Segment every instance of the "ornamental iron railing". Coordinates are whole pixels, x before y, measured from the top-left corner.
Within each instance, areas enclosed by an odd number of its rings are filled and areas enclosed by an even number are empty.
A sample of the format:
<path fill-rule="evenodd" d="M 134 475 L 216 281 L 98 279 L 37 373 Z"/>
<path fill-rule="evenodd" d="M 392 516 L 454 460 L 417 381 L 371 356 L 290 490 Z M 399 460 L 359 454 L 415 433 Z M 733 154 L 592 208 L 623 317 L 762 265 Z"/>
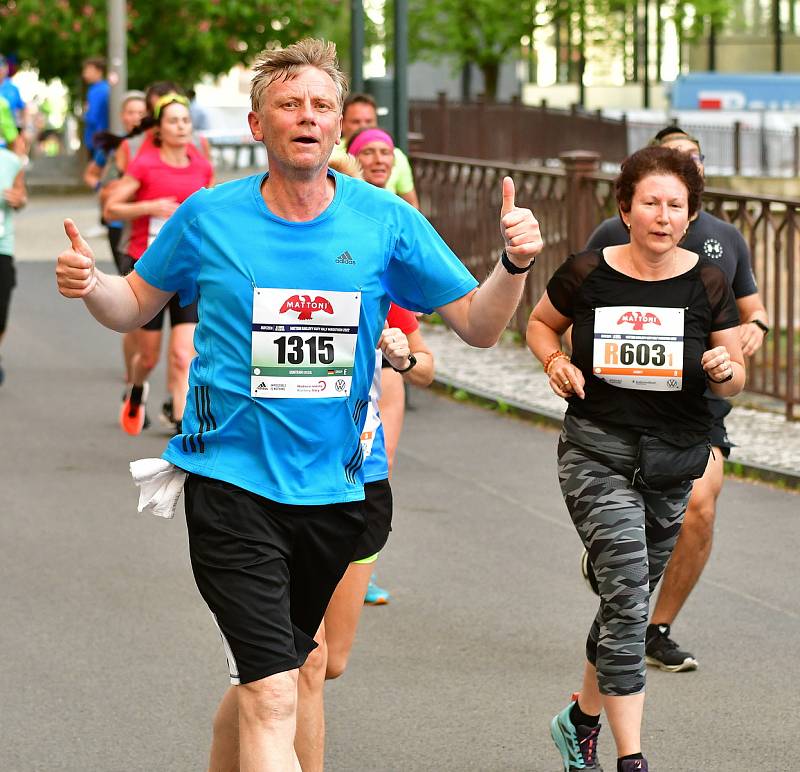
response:
<path fill-rule="evenodd" d="M 411 154 L 421 207 L 439 233 L 481 282 L 498 262 L 500 248 L 499 221 L 502 176 L 511 175 L 515 181 L 517 203 L 532 209 L 540 223 L 545 246 L 527 283 L 522 303 L 509 326 L 524 335 L 528 316 L 557 266 L 572 252 L 581 250 L 595 226 L 616 211 L 612 176 L 600 172 L 599 154 L 587 152 L 562 153 L 560 168 L 530 166 L 420 153 Z M 793 418 L 794 407 L 800 400 L 800 200 L 747 195 L 709 188 L 703 196 L 706 210 L 738 227 L 751 251 L 753 271 L 773 328 L 759 352 L 748 362 L 747 391 L 782 400 L 787 418 Z"/>

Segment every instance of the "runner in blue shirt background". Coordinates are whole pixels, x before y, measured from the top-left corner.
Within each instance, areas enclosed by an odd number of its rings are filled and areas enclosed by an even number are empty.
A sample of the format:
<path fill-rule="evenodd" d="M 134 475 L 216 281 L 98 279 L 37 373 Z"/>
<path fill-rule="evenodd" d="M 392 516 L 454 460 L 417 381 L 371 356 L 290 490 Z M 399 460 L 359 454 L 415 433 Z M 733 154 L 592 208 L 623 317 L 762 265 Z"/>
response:
<path fill-rule="evenodd" d="M 94 57 L 84 60 L 82 71 L 82 78 L 88 86 L 86 100 L 84 118 L 84 133 L 83 138 L 84 146 L 88 151 L 90 160 L 94 157 L 95 148 L 93 142 L 93 137 L 97 132 L 108 130 L 109 126 L 109 108 L 110 86 L 106 79 L 106 60 L 100 57 Z"/>

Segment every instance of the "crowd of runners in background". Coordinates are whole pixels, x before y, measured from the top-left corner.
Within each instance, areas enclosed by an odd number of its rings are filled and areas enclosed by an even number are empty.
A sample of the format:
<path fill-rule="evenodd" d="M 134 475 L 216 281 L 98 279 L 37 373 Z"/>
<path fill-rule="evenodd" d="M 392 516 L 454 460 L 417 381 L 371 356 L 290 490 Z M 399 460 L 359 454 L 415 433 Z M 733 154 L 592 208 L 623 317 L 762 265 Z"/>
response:
<path fill-rule="evenodd" d="M 187 91 L 168 81 L 125 94 L 121 108 L 122 136 L 108 132 L 108 96 L 102 59 L 87 60 L 82 74 L 89 87 L 85 141 L 90 154 L 83 179 L 94 190 L 119 278 L 98 271 L 92 251 L 71 222 L 65 224 L 71 247 L 59 256 L 58 287 L 66 297 L 82 297 L 98 321 L 122 332 L 125 389 L 118 419 L 123 432 L 136 436 L 149 426 L 149 378 L 159 360 L 165 311 L 170 315 L 166 384 L 160 416 L 172 436 L 164 460 L 186 478 L 186 506 L 194 577 L 224 640 L 232 684 L 217 710 L 211 754 L 211 769 L 323 769 L 323 684 L 345 672 L 363 602 L 386 603 L 390 595 L 372 582 L 376 559 L 388 540 L 392 519 L 391 475 L 403 423 L 406 383 L 424 387 L 434 379 L 434 356 L 426 345 L 417 316 L 437 310 L 460 336 L 473 345 L 492 345 L 508 321 L 542 244 L 534 216 L 516 203 L 511 179 L 503 182 L 498 266 L 480 289 L 421 214 L 409 160 L 378 124 L 377 106 L 368 94 L 349 94 L 330 47 L 317 40 L 263 53 L 255 68 L 249 129 L 267 149 L 267 172 L 216 187 L 208 143 L 197 132 Z M 568 407 L 558 449 L 559 478 L 567 508 L 586 550 L 580 565 L 600 604 L 587 639 L 582 687 L 550 724 L 565 772 L 601 769 L 596 753 L 600 714 L 604 710 L 616 743 L 618 771 L 648 770 L 640 741 L 646 663 L 673 672 L 698 668 L 698 658 L 672 640 L 672 625 L 708 560 L 724 463 L 732 445 L 723 425 L 730 397 L 744 386 L 746 357 L 758 350 L 770 327 L 741 234 L 700 209 L 704 161 L 697 139 L 672 125 L 624 162 L 616 186 L 619 212 L 593 233 L 584 251 L 570 257 L 554 274 L 529 319 L 528 344 Z M 15 280 L 13 212 L 27 203 L 14 100 L 0 99 L 0 341 Z M 308 431 L 311 414 L 323 417 L 325 457 L 281 458 L 282 440 Z M 251 571 L 225 570 L 251 559 L 244 542 L 291 558 Z M 324 399 L 282 359 L 287 345 L 326 390 Z M 329 304 L 332 319 L 303 327 L 317 302 Z M 649 314 L 659 317 L 659 336 L 642 331 Z M 651 615 L 649 601 L 663 574 L 662 588 Z M 283 330 L 311 334 L 307 341 L 278 334 Z M 296 532 L 289 543 L 280 531 L 289 521 Z M 296 327 L 284 327 L 287 309 L 294 311 Z M 624 318 L 636 329 L 619 333 Z M 303 346 L 314 347 L 311 368 Z M 286 278 L 276 284 L 269 266 Z M 665 462 L 678 472 L 663 476 Z"/>

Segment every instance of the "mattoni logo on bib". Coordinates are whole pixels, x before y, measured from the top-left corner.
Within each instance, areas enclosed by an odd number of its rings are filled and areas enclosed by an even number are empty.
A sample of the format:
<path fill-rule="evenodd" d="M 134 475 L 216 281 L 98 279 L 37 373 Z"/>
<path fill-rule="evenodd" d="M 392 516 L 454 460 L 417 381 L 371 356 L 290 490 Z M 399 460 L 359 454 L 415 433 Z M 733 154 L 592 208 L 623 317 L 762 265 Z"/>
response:
<path fill-rule="evenodd" d="M 661 321 L 655 314 L 650 312 L 644 313 L 640 311 L 627 311 L 622 314 L 617 322 L 617 325 L 628 324 L 633 324 L 633 330 L 639 331 L 644 329 L 645 325 L 650 324 L 661 326 Z"/>
<path fill-rule="evenodd" d="M 291 311 L 298 312 L 298 320 L 310 320 L 315 312 L 325 312 L 329 314 L 334 314 L 334 309 L 332 304 L 325 297 L 318 295 L 312 300 L 311 295 L 293 295 L 285 300 L 279 309 L 279 313 L 285 313 Z"/>

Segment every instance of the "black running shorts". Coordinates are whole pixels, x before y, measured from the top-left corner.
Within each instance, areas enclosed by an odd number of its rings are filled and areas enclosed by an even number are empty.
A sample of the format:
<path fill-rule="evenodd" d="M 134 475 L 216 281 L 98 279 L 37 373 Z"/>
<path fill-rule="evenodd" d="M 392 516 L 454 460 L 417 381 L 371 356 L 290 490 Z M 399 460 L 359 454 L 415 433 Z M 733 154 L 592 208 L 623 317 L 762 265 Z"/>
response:
<path fill-rule="evenodd" d="M 218 480 L 189 473 L 184 490 L 191 563 L 197 587 L 212 612 L 223 639 L 232 683 L 246 683 L 300 667 L 317 644 L 313 641 L 331 597 L 352 558 L 356 544 L 365 527 L 362 501 L 308 507 L 282 504 Z"/>
<path fill-rule="evenodd" d="M 134 260 L 125 250 L 121 249 L 121 244 L 123 229 L 122 227 L 107 226 L 109 245 L 112 253 L 113 259 L 119 275 L 125 276 L 133 270 Z"/>
<path fill-rule="evenodd" d="M 16 272 L 13 257 L 9 255 L 0 254 L 0 334 L 4 333 L 6 329 L 12 291 L 16 284 Z"/>
<path fill-rule="evenodd" d="M 365 499 L 363 503 L 366 525 L 366 529 L 360 538 L 352 560 L 357 561 L 363 560 L 376 554 L 384 547 L 388 539 L 391 529 L 393 503 L 391 487 L 387 479 L 366 483 L 364 487 Z"/>
<path fill-rule="evenodd" d="M 171 328 L 181 324 L 198 322 L 197 307 L 196 301 L 184 307 L 180 306 L 178 295 L 175 293 L 168 303 L 151 321 L 144 325 L 141 329 L 152 331 L 161 331 L 163 327 L 166 310 L 169 308 Z"/>
<path fill-rule="evenodd" d="M 725 459 L 728 459 L 732 447 L 736 444 L 731 442 L 728 436 L 724 421 L 724 418 L 730 413 L 732 406 L 728 400 L 721 398 L 707 398 L 708 407 L 712 415 L 712 423 L 710 435 L 710 442 L 713 447 L 719 447 Z"/>

